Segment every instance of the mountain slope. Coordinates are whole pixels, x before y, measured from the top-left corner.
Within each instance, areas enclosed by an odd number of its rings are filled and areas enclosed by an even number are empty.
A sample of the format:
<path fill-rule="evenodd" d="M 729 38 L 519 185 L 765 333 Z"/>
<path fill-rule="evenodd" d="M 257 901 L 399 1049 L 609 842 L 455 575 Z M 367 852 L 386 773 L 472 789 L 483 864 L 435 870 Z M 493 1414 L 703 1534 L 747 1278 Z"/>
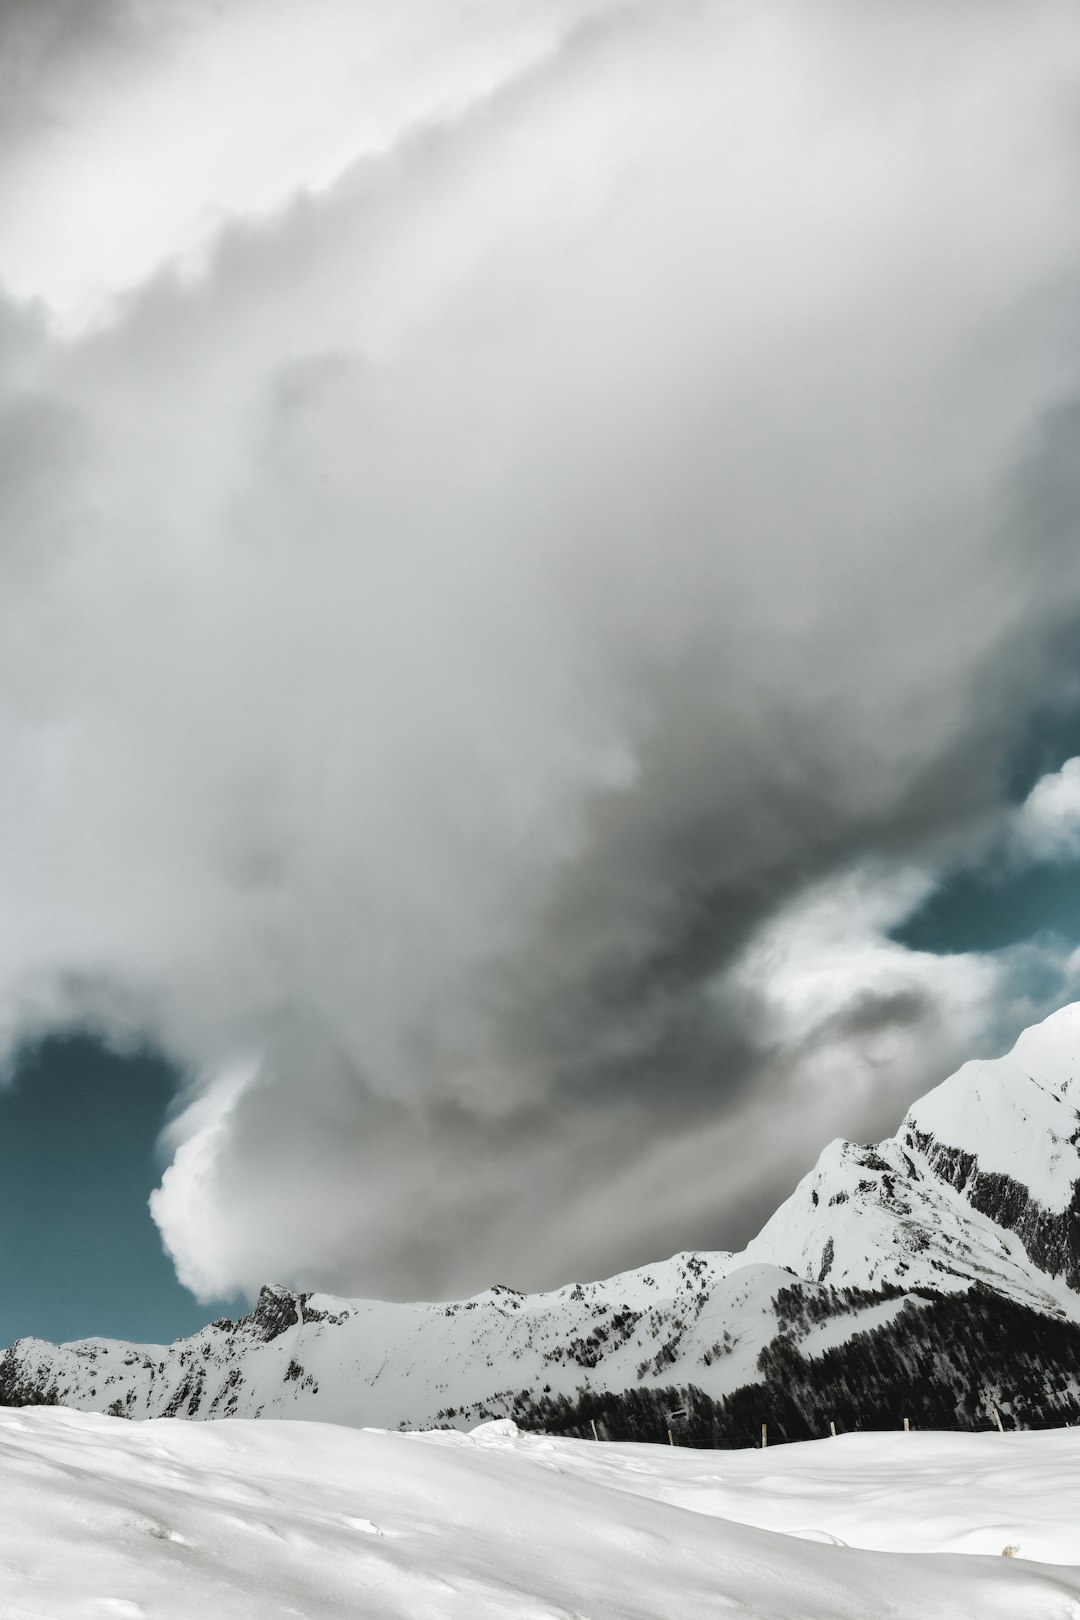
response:
<path fill-rule="evenodd" d="M 237 1322 L 220 1321 L 167 1348 L 94 1339 L 61 1346 L 24 1338 L 0 1357 L 0 1400 L 9 1405 L 51 1403 L 132 1416 L 291 1416 L 382 1427 L 461 1426 L 502 1414 L 586 1435 L 598 1420 L 609 1434 L 664 1437 L 669 1410 L 686 1407 L 685 1437 L 704 1444 L 746 1440 L 764 1413 L 787 1435 L 819 1431 L 830 1415 L 849 1424 L 898 1420 L 897 1414 L 955 1422 L 985 1422 L 990 1404 L 1028 1422 L 1076 1410 L 1080 1392 L 1072 1367 L 1080 1366 L 1080 1088 L 1080 1004 L 1025 1032 L 1007 1059 L 968 1064 L 912 1107 L 895 1136 L 871 1148 L 837 1141 L 742 1253 L 691 1253 L 611 1279 L 529 1296 L 499 1285 L 465 1302 L 398 1305 L 265 1288 L 253 1313 Z"/>
<path fill-rule="evenodd" d="M 873 1287 L 888 1285 L 952 1291 L 980 1283 L 1024 1304 L 1080 1319 L 1080 1147 L 1080 1089 L 1074 1089 L 1074 1075 L 1080 1075 L 1080 1004 L 1073 1004 L 1022 1034 L 1009 1057 L 968 1064 L 912 1106 L 896 1135 L 872 1148 L 835 1141 L 746 1251 L 748 1257 L 791 1268 L 797 1275 Z"/>

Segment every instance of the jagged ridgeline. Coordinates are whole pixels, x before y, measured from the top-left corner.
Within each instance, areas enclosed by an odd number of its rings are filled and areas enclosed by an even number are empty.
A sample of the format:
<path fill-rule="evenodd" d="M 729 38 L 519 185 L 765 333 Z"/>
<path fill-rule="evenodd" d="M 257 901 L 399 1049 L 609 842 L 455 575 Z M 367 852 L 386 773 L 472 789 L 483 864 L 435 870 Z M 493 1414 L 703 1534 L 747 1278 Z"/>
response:
<path fill-rule="evenodd" d="M 690 1253 L 603 1281 L 528 1296 L 502 1284 L 461 1302 L 400 1304 L 264 1289 L 250 1316 L 220 1321 L 169 1347 L 95 1339 L 64 1345 L 21 1339 L 0 1357 L 0 1399 L 7 1404 L 58 1404 L 134 1417 L 302 1417 L 386 1427 L 470 1426 L 486 1418 L 510 1416 L 523 1425 L 592 1438 L 666 1440 L 669 1427 L 681 1444 L 744 1446 L 758 1442 L 763 1422 L 772 1440 L 799 1439 L 839 1430 L 914 1426 L 983 1427 L 995 1420 L 1028 1427 L 1069 1421 L 1080 1407 L 1080 1004 L 1025 1032 L 1007 1059 L 969 1064 L 913 1106 L 895 1137 L 870 1147 L 835 1141 L 753 1242 L 739 1253 Z"/>

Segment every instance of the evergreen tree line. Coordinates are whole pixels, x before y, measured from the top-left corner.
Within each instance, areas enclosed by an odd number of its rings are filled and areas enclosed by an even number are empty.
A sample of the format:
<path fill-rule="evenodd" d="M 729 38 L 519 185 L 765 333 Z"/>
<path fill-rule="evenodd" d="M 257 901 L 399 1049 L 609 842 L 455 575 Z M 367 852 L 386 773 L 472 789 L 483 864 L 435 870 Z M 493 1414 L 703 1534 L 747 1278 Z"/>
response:
<path fill-rule="evenodd" d="M 961 1430 L 991 1427 L 996 1407 L 1006 1428 L 1057 1427 L 1080 1416 L 1080 1324 L 1046 1316 L 978 1288 L 964 1294 L 913 1293 L 911 1306 L 877 1328 L 856 1332 L 849 1340 L 810 1359 L 801 1355 L 791 1334 L 783 1331 L 758 1356 L 758 1378 L 724 1396 L 712 1397 L 694 1384 L 638 1387 L 614 1393 L 583 1386 L 571 1397 L 523 1390 L 513 1398 L 511 1414 L 521 1427 L 591 1440 L 594 1422 L 600 1438 L 615 1441 L 666 1441 L 669 1428 L 678 1444 L 706 1449 L 757 1445 L 765 1422 L 771 1443 L 827 1436 L 831 1421 L 839 1431 L 896 1429 L 908 1417 L 913 1427 Z"/>

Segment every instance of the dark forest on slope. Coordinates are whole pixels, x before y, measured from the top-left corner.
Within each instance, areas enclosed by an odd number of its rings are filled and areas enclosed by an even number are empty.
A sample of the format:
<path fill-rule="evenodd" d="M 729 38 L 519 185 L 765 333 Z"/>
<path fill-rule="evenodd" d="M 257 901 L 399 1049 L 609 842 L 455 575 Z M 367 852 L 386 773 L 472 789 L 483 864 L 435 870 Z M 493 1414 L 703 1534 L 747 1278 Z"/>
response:
<path fill-rule="evenodd" d="M 761 1423 L 767 1423 L 770 1442 L 796 1441 L 828 1435 L 831 1421 L 839 1431 L 897 1429 L 907 1417 L 915 1428 L 970 1429 L 990 1428 L 996 1407 L 1006 1427 L 1031 1428 L 1057 1426 L 1080 1417 L 1080 1325 L 1023 1308 L 990 1292 L 978 1289 L 959 1295 L 914 1294 L 921 1308 L 904 1311 L 887 1325 L 853 1334 L 846 1342 L 809 1359 L 800 1354 L 791 1332 L 781 1332 L 757 1359 L 760 1378 L 716 1400 L 694 1385 L 634 1388 L 614 1394 L 582 1387 L 574 1399 L 523 1391 L 513 1399 L 511 1414 L 523 1428 L 591 1439 L 593 1422 L 602 1440 L 665 1442 L 670 1427 L 678 1444 L 699 1447 L 743 1447 L 760 1443 Z M 800 1288 L 789 1289 L 788 1311 L 798 1313 Z M 670 1415 L 683 1409 L 688 1415 L 673 1420 Z"/>

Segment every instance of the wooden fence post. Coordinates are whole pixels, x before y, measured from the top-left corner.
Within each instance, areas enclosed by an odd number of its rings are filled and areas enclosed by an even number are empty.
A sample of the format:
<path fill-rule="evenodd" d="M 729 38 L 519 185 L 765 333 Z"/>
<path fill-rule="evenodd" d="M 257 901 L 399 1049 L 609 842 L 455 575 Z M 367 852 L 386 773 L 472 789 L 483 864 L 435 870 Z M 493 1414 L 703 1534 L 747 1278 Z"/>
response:
<path fill-rule="evenodd" d="M 673 1448 L 675 1444 L 672 1431 L 669 1427 L 667 1432 L 669 1443 Z"/>
<path fill-rule="evenodd" d="M 1002 1421 L 999 1410 L 995 1405 L 991 1408 L 996 1425 L 999 1432 L 1004 1433 Z"/>
<path fill-rule="evenodd" d="M 910 1420 L 906 1416 L 903 1420 L 903 1426 L 904 1432 L 910 1432 Z"/>
<path fill-rule="evenodd" d="M 836 1436 L 836 1428 L 835 1421 L 830 1420 L 830 1432 L 832 1437 L 835 1438 Z"/>
<path fill-rule="evenodd" d="M 594 1441 L 598 1442 L 598 1436 L 596 1424 L 594 1419 L 590 1419 Z"/>
<path fill-rule="evenodd" d="M 761 1426 L 761 1448 L 765 1449 L 768 1443 L 767 1438 L 767 1425 L 764 1421 Z"/>

